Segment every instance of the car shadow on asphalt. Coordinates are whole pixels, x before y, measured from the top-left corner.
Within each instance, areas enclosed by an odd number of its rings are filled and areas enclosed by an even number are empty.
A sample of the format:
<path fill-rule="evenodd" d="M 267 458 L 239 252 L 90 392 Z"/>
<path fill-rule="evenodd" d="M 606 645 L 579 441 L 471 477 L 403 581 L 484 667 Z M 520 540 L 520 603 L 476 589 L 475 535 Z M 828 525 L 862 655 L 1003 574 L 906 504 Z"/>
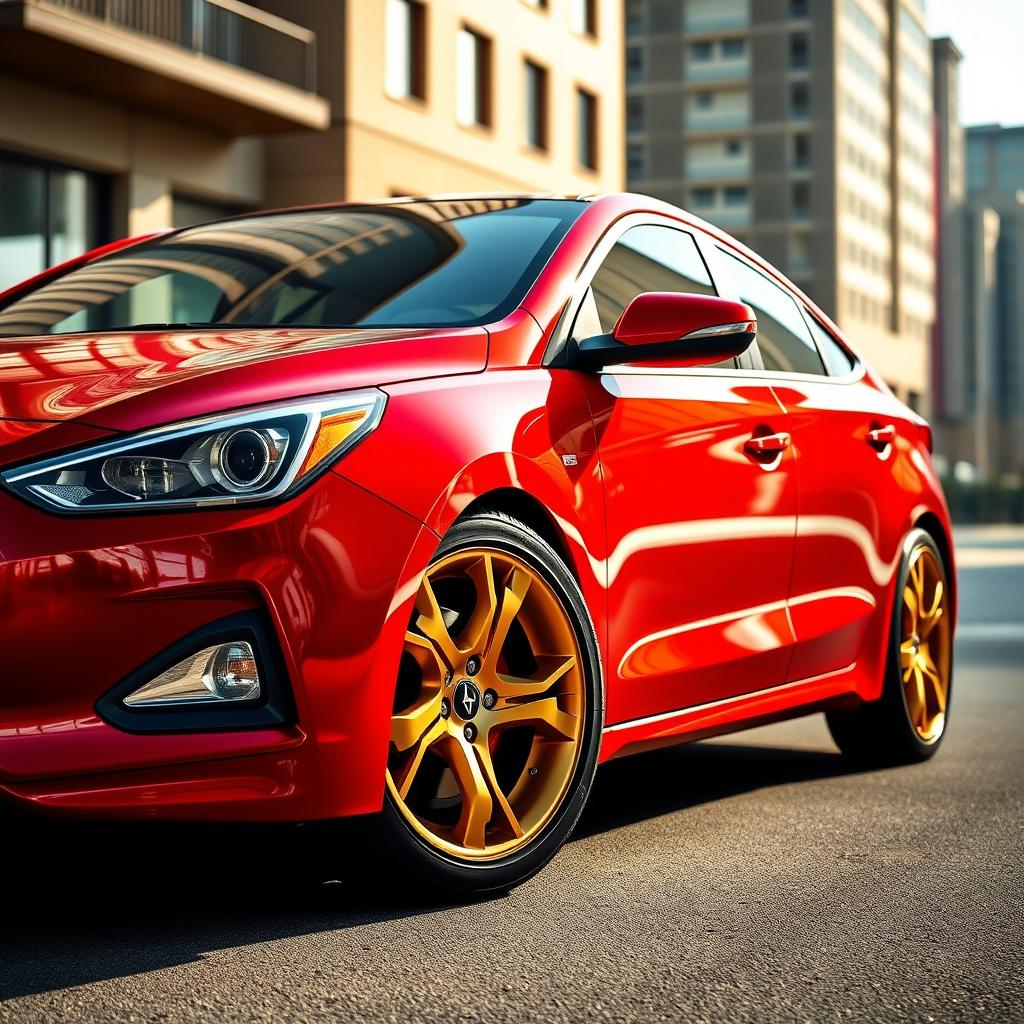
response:
<path fill-rule="evenodd" d="M 323 883 L 309 869 L 317 834 L 301 828 L 132 824 L 53 824 L 19 820 L 0 822 L 0 850 L 0 1001 L 197 962 L 214 951 L 430 913 L 439 907 L 403 905 L 344 882 Z M 831 777 L 853 771 L 837 753 L 717 742 L 688 745 L 627 758 L 603 766 L 572 841 L 758 789 Z"/>

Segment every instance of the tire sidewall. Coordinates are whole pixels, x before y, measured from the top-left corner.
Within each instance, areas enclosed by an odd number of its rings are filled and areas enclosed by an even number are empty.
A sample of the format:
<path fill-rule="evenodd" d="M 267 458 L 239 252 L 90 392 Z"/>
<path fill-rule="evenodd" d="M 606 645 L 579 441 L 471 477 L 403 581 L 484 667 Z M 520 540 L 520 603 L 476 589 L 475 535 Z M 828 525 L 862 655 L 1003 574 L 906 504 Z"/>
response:
<path fill-rule="evenodd" d="M 456 523 L 443 538 L 430 562 L 470 547 L 500 550 L 526 562 L 553 590 L 569 617 L 583 661 L 583 677 L 587 692 L 584 727 L 579 756 L 567 790 L 554 814 L 539 835 L 525 847 L 499 860 L 474 862 L 459 860 L 435 848 L 414 831 L 386 789 L 381 821 L 388 838 L 399 846 L 404 867 L 417 875 L 425 886 L 479 895 L 506 890 L 539 871 L 565 842 L 582 813 L 595 774 L 603 726 L 604 706 L 600 655 L 592 622 L 578 584 L 558 554 L 536 532 L 506 516 L 486 512 Z"/>

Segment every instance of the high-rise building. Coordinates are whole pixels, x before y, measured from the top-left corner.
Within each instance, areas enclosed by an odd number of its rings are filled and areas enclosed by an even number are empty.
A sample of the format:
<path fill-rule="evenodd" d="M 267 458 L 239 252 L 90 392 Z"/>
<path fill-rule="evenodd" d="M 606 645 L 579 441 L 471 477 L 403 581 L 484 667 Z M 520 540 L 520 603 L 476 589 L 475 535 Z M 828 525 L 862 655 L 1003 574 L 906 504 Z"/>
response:
<path fill-rule="evenodd" d="M 622 23 L 617 0 L 258 0 L 0 0 L 0 288 L 110 238 L 272 205 L 470 190 L 589 192 L 616 189 L 622 185 Z"/>
<path fill-rule="evenodd" d="M 936 121 L 936 309 L 932 369 L 932 408 L 939 454 L 946 459 L 963 447 L 964 441 L 958 435 L 968 431 L 971 406 L 966 369 L 971 359 L 971 339 L 967 329 L 965 253 L 965 136 L 959 113 L 959 70 L 962 54 L 951 39 L 944 37 L 933 40 L 933 99 Z"/>
<path fill-rule="evenodd" d="M 967 200 L 965 212 L 968 358 L 964 367 L 968 393 L 964 419 L 968 426 L 951 431 L 961 441 L 954 455 L 973 464 L 982 479 L 1013 477 L 1018 483 L 1024 475 L 1024 126 L 1004 128 L 998 125 L 982 125 L 967 129 Z"/>
<path fill-rule="evenodd" d="M 932 58 L 922 0 L 626 0 L 627 176 L 631 189 L 652 193 L 687 208 L 735 234 L 780 267 L 836 319 L 902 398 L 923 406 L 928 388 L 934 281 Z"/>

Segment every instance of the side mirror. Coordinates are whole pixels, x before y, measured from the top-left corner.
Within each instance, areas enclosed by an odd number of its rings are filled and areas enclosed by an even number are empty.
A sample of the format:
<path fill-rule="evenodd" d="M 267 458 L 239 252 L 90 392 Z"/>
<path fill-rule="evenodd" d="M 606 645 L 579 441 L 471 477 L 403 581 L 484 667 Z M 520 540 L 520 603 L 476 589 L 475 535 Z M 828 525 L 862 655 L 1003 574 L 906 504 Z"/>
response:
<path fill-rule="evenodd" d="M 705 366 L 738 356 L 748 348 L 756 336 L 756 318 L 751 308 L 744 303 L 707 295 L 664 292 L 646 292 L 638 295 L 627 305 L 610 335 L 600 335 L 577 342 L 568 352 L 570 368 L 595 369 L 610 365 L 643 362 L 668 362 L 681 367 Z"/>

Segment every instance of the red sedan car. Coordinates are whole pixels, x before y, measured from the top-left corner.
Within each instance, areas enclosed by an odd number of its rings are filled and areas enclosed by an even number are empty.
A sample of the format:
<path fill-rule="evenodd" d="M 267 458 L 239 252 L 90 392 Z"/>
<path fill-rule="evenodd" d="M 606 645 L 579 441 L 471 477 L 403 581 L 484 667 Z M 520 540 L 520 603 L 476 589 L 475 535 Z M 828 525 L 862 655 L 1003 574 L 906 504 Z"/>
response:
<path fill-rule="evenodd" d="M 769 265 L 727 235 L 679 210 L 641 196 L 594 198 L 470 197 L 326 207 L 247 216 L 107 246 L 0 295 L 0 801 L 63 815 L 270 821 L 347 820 L 328 856 L 357 855 L 386 880 L 463 893 L 500 891 L 526 879 L 556 853 L 579 817 L 600 760 L 823 710 L 838 746 L 850 758 L 893 763 L 930 758 L 948 724 L 955 601 L 950 527 L 924 421 L 895 398 L 819 309 Z"/>

